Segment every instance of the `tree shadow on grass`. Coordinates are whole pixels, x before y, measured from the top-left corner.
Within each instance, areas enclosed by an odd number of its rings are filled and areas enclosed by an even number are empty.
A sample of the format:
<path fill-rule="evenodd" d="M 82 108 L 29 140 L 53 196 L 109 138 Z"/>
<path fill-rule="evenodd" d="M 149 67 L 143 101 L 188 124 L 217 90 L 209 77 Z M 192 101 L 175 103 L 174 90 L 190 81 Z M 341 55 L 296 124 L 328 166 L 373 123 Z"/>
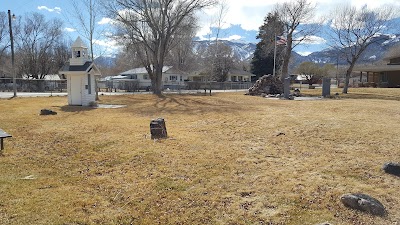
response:
<path fill-rule="evenodd" d="M 245 109 L 242 105 L 238 104 L 234 101 L 218 98 L 217 95 L 212 96 L 196 95 L 189 94 L 181 95 L 176 95 L 171 94 L 167 95 L 160 95 L 151 106 L 141 108 L 136 111 L 146 114 L 162 113 L 175 114 L 188 114 L 211 113 L 215 112 L 224 113 L 232 113 Z"/>
<path fill-rule="evenodd" d="M 96 109 L 95 107 L 78 106 L 74 106 L 67 105 L 59 107 L 58 107 L 61 111 L 66 112 L 79 112 L 90 111 Z"/>

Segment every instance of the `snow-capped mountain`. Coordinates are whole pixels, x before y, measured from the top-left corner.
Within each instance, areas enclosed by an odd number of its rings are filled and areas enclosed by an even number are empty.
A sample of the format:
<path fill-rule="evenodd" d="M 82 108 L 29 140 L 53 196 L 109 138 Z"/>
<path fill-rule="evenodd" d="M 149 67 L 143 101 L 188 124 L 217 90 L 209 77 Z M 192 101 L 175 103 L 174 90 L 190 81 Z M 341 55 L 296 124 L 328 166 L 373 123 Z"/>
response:
<path fill-rule="evenodd" d="M 381 34 L 373 38 L 372 43 L 363 53 L 360 58 L 357 64 L 368 64 L 375 63 L 380 61 L 387 56 L 388 51 L 392 48 L 400 43 L 400 34 L 395 35 L 391 34 Z M 294 59 L 294 63 L 298 64 L 305 61 L 309 61 L 317 63 L 327 63 L 343 65 L 343 64 L 347 64 L 345 57 L 341 57 L 338 51 L 334 49 L 326 49 L 324 50 L 312 53 L 310 55 L 306 56 L 295 55 Z"/>
<path fill-rule="evenodd" d="M 252 43 L 249 43 L 241 41 L 236 41 L 220 40 L 219 42 L 224 44 L 232 48 L 232 49 L 234 56 L 243 61 L 251 60 L 251 59 L 256 48 L 256 44 Z M 194 52 L 198 54 L 202 54 L 209 45 L 214 43 L 214 41 L 202 40 L 203 41 L 198 40 L 194 42 Z"/>

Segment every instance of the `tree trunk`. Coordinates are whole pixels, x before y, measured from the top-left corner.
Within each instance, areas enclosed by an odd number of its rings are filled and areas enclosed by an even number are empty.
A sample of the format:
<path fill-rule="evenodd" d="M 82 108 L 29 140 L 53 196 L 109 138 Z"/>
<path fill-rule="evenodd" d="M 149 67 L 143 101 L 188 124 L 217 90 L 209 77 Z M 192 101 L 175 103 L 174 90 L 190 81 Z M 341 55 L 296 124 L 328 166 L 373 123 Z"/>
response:
<path fill-rule="evenodd" d="M 350 68 L 346 71 L 346 75 L 344 85 L 342 92 L 343 94 L 347 94 L 348 93 L 349 83 L 350 78 L 352 70 L 352 69 L 354 66 L 355 65 L 350 65 Z"/>
<path fill-rule="evenodd" d="M 160 69 L 160 66 L 155 66 L 154 71 L 154 78 L 152 82 L 153 94 L 160 95 L 162 94 L 162 66 Z"/>
<path fill-rule="evenodd" d="M 289 61 L 291 57 L 292 49 L 292 34 L 289 34 L 287 38 L 287 40 L 286 53 L 284 57 L 284 61 L 282 66 L 282 70 L 281 79 L 282 83 L 284 83 L 285 78 L 289 77 L 288 74 Z"/>

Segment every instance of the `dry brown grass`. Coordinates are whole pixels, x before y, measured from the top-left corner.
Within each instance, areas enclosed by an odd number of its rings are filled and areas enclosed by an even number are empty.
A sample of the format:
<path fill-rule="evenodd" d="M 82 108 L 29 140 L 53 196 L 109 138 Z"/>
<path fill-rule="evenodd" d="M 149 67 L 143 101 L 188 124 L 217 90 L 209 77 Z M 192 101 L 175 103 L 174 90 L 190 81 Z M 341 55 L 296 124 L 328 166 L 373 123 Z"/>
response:
<path fill-rule="evenodd" d="M 400 89 L 350 89 L 352 93 L 339 99 L 315 101 L 276 101 L 257 97 L 245 96 L 241 93 L 223 93 L 212 96 L 178 95 L 168 95 L 162 98 L 150 95 L 122 96 L 102 96 L 102 103 L 127 104 L 127 108 L 113 109 L 94 109 L 66 106 L 68 100 L 64 97 L 32 98 L 20 98 L 9 100 L 0 100 L 0 127 L 14 136 L 5 140 L 5 149 L 0 159 L 0 224 L 269 224 L 315 224 L 328 221 L 334 224 L 400 224 L 400 178 L 386 174 L 380 169 L 386 161 L 399 161 L 400 125 L 400 101 L 379 99 L 397 99 L 400 94 Z M 389 214 L 386 218 L 375 217 L 345 208 L 338 199 L 341 195 L 350 192 L 362 192 L 377 198 L 387 207 Z M 169 136 L 166 140 L 154 141 L 149 138 L 149 125 L 151 118 L 165 117 Z M 59 113 L 54 116 L 38 116 L 41 108 L 51 108 Z M 351 99 L 365 93 L 372 98 Z M 21 179 L 31 175 L 31 179 Z"/>

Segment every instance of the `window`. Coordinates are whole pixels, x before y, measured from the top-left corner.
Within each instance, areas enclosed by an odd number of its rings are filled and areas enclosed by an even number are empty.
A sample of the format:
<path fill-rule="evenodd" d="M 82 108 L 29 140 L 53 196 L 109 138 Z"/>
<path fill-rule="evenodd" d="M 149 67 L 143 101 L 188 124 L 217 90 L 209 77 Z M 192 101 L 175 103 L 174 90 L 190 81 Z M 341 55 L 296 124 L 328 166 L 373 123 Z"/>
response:
<path fill-rule="evenodd" d="M 137 79 L 137 74 L 131 74 L 130 77 L 130 79 Z"/>
<path fill-rule="evenodd" d="M 80 51 L 74 51 L 74 56 L 77 58 L 81 57 L 80 56 Z"/>
<path fill-rule="evenodd" d="M 148 80 L 149 79 L 149 75 L 148 74 L 144 74 L 143 77 L 144 80 Z"/>
<path fill-rule="evenodd" d="M 181 74 L 180 79 L 180 81 L 183 81 L 183 76 Z"/>
<path fill-rule="evenodd" d="M 177 76 L 170 75 L 172 76 L 169 77 L 170 81 L 177 81 Z"/>

